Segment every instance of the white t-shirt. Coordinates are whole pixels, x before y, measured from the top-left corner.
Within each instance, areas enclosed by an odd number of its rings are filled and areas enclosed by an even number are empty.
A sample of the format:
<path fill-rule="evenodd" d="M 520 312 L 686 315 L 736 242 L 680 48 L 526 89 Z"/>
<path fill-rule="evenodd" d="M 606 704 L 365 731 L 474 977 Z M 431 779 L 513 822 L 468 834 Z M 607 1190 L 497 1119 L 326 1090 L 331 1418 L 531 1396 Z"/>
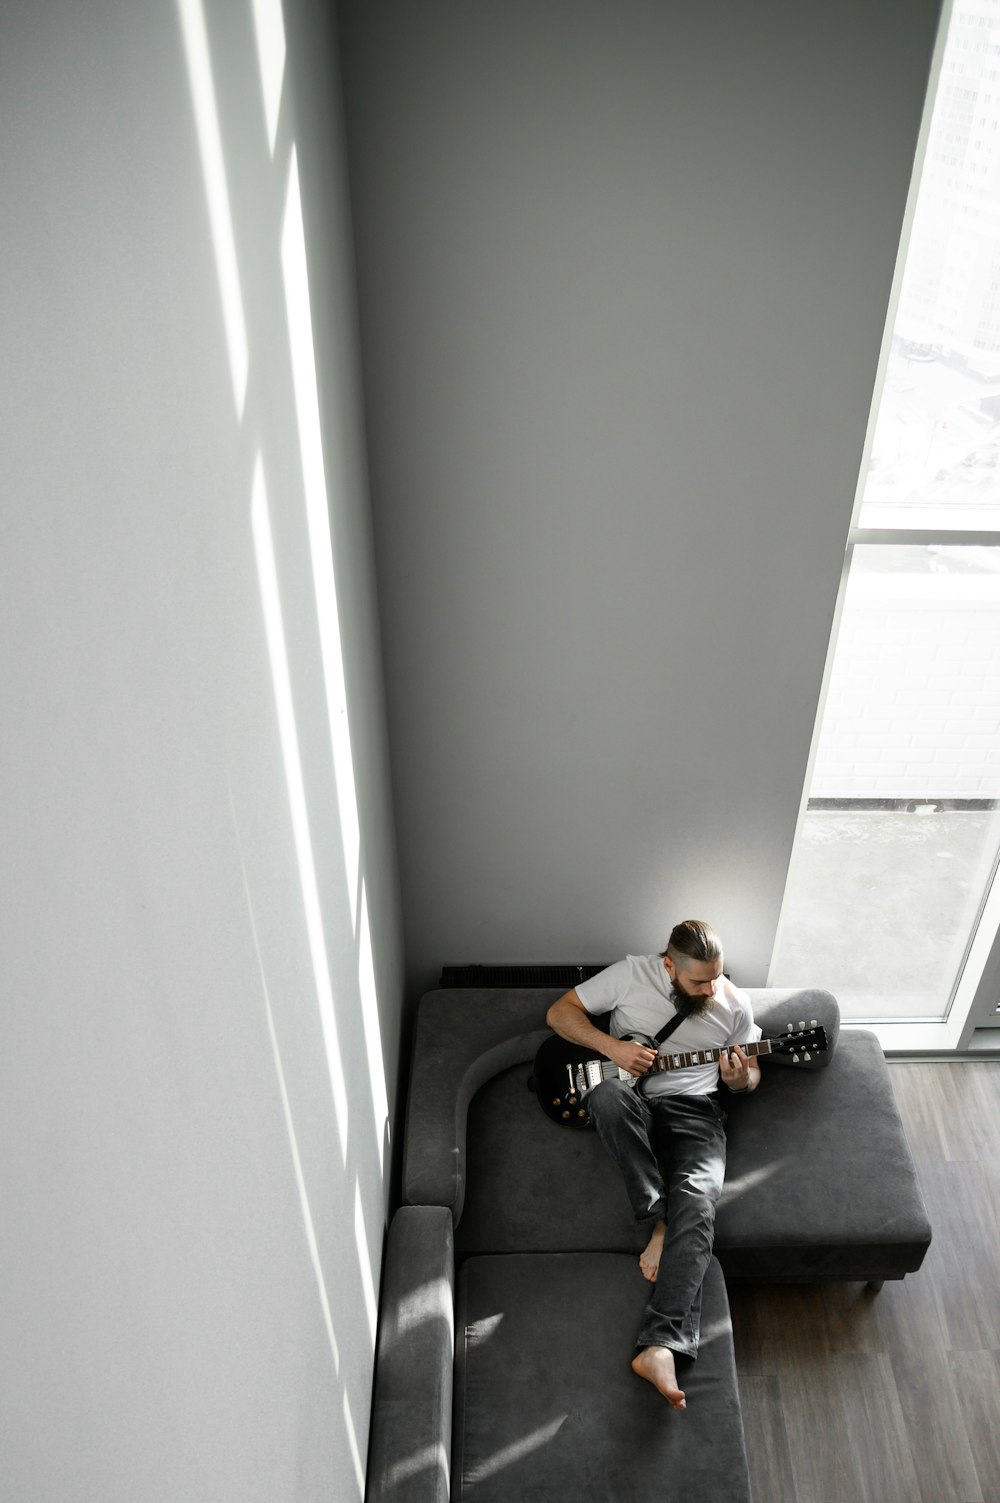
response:
<path fill-rule="evenodd" d="M 636 1033 L 654 1036 L 673 1018 L 676 1009 L 671 997 L 672 983 L 661 956 L 628 956 L 574 989 L 590 1015 L 611 1011 L 610 1032 L 617 1038 Z M 658 1048 L 662 1054 L 679 1054 L 757 1042 L 762 1036 L 762 1028 L 755 1024 L 749 995 L 738 989 L 725 977 L 720 975 L 710 1007 L 685 1019 Z M 649 1075 L 643 1094 L 708 1094 L 718 1088 L 720 1074 L 717 1062 Z"/>

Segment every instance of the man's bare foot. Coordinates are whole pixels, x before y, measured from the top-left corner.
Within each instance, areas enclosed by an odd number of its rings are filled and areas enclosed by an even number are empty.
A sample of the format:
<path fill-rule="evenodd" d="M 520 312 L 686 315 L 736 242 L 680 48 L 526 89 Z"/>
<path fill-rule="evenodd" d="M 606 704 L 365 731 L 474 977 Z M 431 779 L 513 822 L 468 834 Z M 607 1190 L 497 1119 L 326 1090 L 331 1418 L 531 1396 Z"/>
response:
<path fill-rule="evenodd" d="M 673 1350 L 666 1347 L 651 1346 L 644 1349 L 632 1360 L 631 1367 L 636 1374 L 650 1382 L 667 1400 L 673 1409 L 680 1410 L 686 1409 L 686 1401 L 684 1393 L 677 1385 Z"/>
<path fill-rule="evenodd" d="M 664 1220 L 660 1220 L 656 1223 L 648 1245 L 640 1256 L 640 1268 L 645 1278 L 652 1283 L 656 1282 L 661 1257 L 665 1239 L 666 1226 Z"/>

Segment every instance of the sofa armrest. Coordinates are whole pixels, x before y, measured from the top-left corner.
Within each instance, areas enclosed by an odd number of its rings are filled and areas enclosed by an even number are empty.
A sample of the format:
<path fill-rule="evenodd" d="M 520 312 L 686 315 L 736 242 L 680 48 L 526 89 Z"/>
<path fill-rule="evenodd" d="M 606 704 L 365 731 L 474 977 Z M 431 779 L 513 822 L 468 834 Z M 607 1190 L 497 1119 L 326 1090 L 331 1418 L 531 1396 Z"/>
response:
<path fill-rule="evenodd" d="M 562 995 L 560 988 L 509 990 L 446 989 L 429 992 L 421 999 L 416 1024 L 408 1096 L 401 1196 L 405 1204 L 449 1206 L 457 1226 L 462 1211 L 465 1189 L 466 1116 L 471 1099 L 484 1083 L 511 1066 L 530 1060 L 549 1033 L 544 1021 L 548 1005 Z"/>
<path fill-rule="evenodd" d="M 366 1494 L 366 1503 L 449 1503 L 454 1357 L 454 1256 L 452 1216 L 445 1207 L 400 1207 L 390 1225 L 382 1284 Z"/>

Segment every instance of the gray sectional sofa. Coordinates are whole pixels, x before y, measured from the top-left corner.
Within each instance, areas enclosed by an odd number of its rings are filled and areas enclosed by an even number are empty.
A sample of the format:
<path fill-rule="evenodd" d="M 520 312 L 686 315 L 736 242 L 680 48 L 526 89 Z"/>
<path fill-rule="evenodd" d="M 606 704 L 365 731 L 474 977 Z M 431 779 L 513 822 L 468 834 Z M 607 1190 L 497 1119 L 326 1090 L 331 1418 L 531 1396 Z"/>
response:
<path fill-rule="evenodd" d="M 749 1098 L 729 1097 L 727 1182 L 717 1215 L 715 1255 L 704 1289 L 703 1340 L 698 1361 L 677 1366 L 689 1408 L 677 1415 L 627 1365 L 647 1291 L 635 1258 L 642 1245 L 618 1176 L 593 1133 L 556 1125 L 543 1114 L 528 1084 L 548 1005 L 561 991 L 483 989 L 431 991 L 420 1004 L 409 1088 L 401 1206 L 390 1228 L 384 1272 L 369 1466 L 368 1503 L 522 1503 L 566 1495 L 577 1501 L 740 1503 L 750 1495 L 726 1284 L 740 1278 L 772 1281 L 859 1280 L 876 1287 L 918 1269 L 932 1236 L 881 1049 L 868 1031 L 840 1030 L 837 1002 L 828 992 L 750 991 L 765 1037 L 783 1034 L 788 1023 L 817 1021 L 827 1032 L 828 1051 L 797 1068 L 781 1056 L 762 1060 L 762 1089 Z"/>

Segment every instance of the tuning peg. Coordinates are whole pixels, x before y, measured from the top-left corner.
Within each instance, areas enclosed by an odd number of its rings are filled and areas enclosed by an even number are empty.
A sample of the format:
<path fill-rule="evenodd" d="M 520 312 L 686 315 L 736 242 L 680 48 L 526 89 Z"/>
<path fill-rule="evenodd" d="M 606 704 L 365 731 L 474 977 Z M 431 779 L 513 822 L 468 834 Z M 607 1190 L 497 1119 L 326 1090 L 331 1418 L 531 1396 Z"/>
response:
<path fill-rule="evenodd" d="M 811 1060 L 811 1054 L 807 1051 L 805 1051 L 803 1057 L 804 1061 L 808 1061 Z"/>
<path fill-rule="evenodd" d="M 798 1026 L 800 1029 L 804 1029 L 806 1025 L 804 1020 L 800 1020 Z"/>
<path fill-rule="evenodd" d="M 818 1026 L 818 1022 L 815 1018 L 810 1021 L 810 1027 L 814 1028 Z"/>

